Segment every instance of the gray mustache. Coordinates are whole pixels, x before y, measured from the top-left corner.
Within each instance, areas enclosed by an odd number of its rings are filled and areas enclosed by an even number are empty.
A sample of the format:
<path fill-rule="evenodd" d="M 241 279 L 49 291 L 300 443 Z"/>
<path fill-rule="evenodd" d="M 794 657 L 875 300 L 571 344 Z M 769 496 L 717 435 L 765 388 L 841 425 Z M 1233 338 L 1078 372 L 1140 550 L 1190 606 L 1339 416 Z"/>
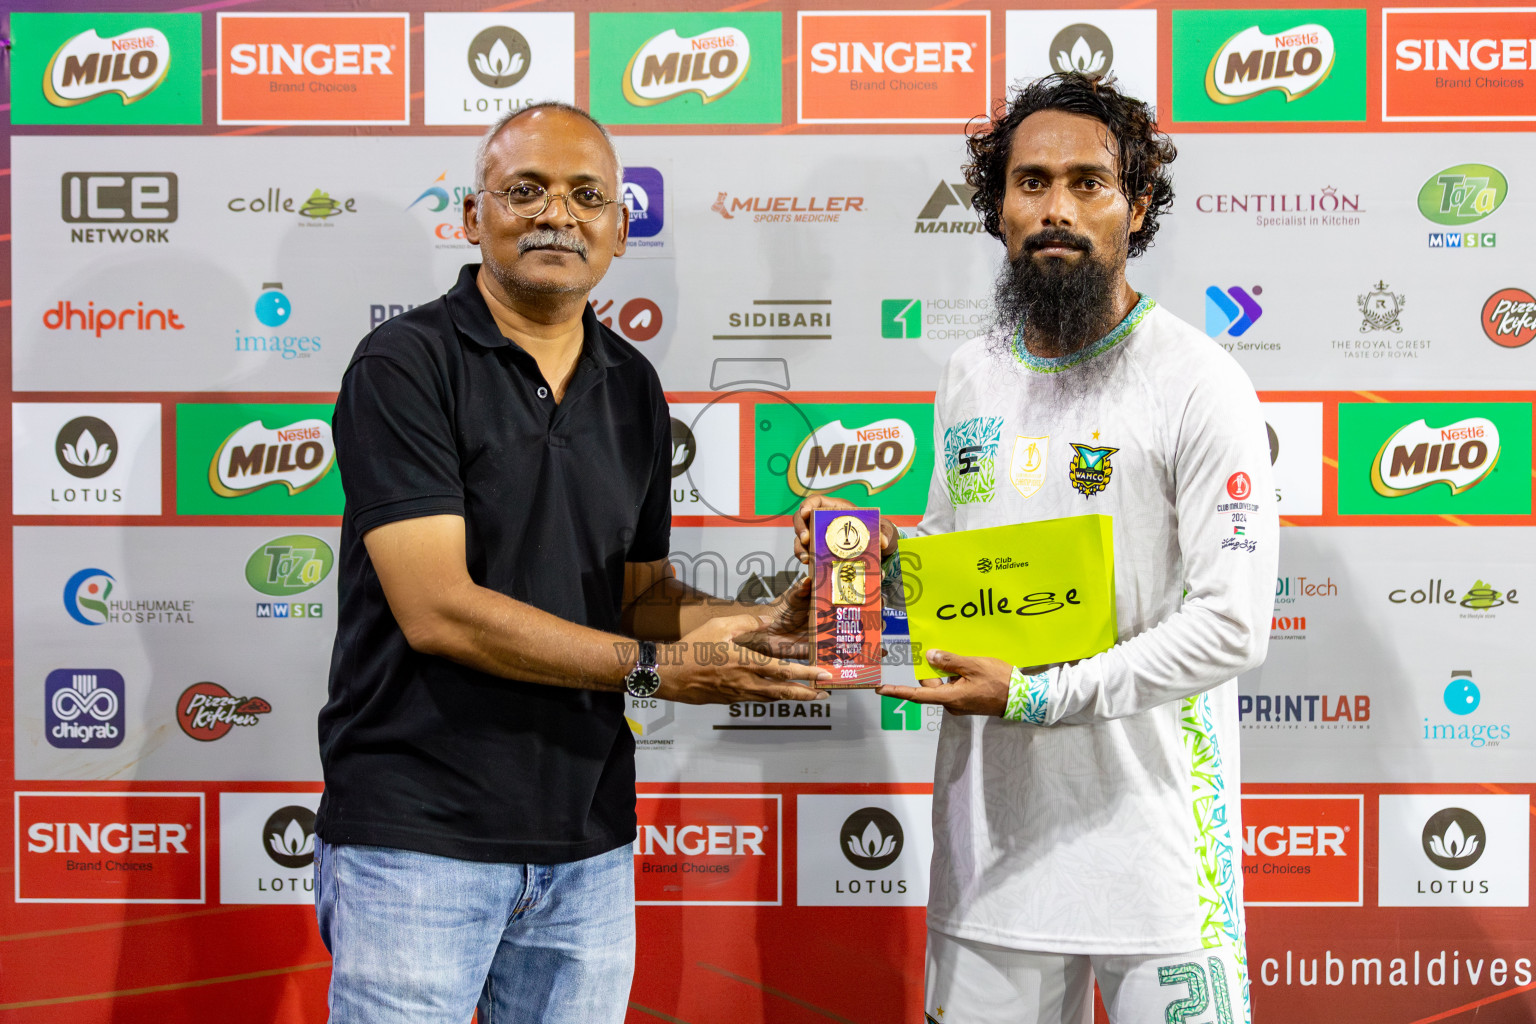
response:
<path fill-rule="evenodd" d="M 588 250 L 585 242 L 577 234 L 545 228 L 535 230 L 521 236 L 518 241 L 519 255 L 524 254 L 532 249 L 553 248 L 571 251 L 586 259 Z"/>

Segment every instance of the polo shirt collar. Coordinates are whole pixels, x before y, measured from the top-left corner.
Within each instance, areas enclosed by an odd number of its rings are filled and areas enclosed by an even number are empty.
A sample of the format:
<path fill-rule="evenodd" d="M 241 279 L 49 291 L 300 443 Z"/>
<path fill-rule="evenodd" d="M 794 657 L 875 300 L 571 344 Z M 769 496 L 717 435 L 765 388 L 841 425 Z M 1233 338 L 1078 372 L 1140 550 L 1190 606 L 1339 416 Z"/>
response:
<path fill-rule="evenodd" d="M 458 280 L 446 294 L 445 299 L 450 316 L 459 333 L 479 346 L 486 348 L 508 347 L 526 355 L 526 350 L 501 333 L 477 285 L 480 264 L 468 264 L 462 267 Z M 610 367 L 628 360 L 631 354 L 602 327 L 590 303 L 585 306 L 583 314 L 583 358 L 590 358 L 598 367 Z"/>

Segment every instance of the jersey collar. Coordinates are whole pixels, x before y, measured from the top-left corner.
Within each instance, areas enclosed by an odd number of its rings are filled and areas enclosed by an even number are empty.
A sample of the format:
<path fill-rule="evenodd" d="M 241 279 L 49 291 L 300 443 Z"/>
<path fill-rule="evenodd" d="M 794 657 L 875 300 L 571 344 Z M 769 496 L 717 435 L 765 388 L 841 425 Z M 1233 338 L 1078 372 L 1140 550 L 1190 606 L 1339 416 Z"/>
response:
<path fill-rule="evenodd" d="M 1064 356 L 1051 358 L 1036 356 L 1028 352 L 1022 341 L 1022 328 L 1018 329 L 1010 341 L 1009 347 L 1015 358 L 1027 369 L 1041 373 L 1057 373 L 1068 369 L 1101 354 L 1123 341 L 1141 322 L 1156 304 L 1154 299 L 1138 291 L 1138 302 L 1122 321 L 1107 335 L 1095 342 L 1075 352 Z"/>

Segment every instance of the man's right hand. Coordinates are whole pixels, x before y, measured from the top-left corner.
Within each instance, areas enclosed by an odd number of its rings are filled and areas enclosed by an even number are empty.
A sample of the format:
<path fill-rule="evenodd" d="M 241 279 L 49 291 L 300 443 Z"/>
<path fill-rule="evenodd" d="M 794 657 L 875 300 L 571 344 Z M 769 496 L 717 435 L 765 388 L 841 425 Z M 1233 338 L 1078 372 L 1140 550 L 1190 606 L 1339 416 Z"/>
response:
<path fill-rule="evenodd" d="M 813 547 L 810 533 L 811 513 L 818 509 L 831 509 L 835 510 L 852 509 L 857 507 L 847 500 L 823 496 L 812 496 L 803 501 L 793 516 L 794 542 L 794 552 L 801 562 L 809 565 Z M 896 550 L 898 542 L 897 527 L 882 516 L 880 520 L 880 554 L 882 561 Z"/>
<path fill-rule="evenodd" d="M 688 704 L 711 704 L 747 701 L 812 700 L 830 696 L 813 684 L 832 677 L 825 669 L 772 658 L 734 643 L 735 636 L 763 629 L 768 624 L 756 615 L 746 614 L 714 618 L 682 638 L 677 644 L 658 644 L 658 671 L 662 683 L 655 696 Z"/>

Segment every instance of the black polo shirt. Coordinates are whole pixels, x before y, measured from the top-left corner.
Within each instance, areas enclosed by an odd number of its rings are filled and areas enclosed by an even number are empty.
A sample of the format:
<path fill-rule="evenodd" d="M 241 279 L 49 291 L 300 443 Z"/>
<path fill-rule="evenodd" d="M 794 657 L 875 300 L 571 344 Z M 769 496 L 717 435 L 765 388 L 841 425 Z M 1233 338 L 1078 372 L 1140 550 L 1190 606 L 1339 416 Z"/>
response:
<path fill-rule="evenodd" d="M 482 861 L 561 863 L 596 855 L 632 841 L 635 833 L 633 739 L 623 717 L 623 695 L 503 679 L 412 650 L 391 613 L 361 537 L 386 523 L 442 513 L 465 518 L 468 572 L 476 583 L 576 623 L 611 632 L 619 629 L 625 562 L 663 559 L 670 548 L 670 417 L 656 370 L 635 350 L 585 311 L 583 350 L 566 394 L 557 404 L 533 357 L 500 333 L 475 283 L 479 265 L 468 265 L 448 294 L 386 322 L 362 340 L 343 379 L 332 423 L 346 499 L 339 566 L 339 614 L 327 702 L 318 722 L 325 783 L 316 830 L 326 842 L 377 845 Z"/>

